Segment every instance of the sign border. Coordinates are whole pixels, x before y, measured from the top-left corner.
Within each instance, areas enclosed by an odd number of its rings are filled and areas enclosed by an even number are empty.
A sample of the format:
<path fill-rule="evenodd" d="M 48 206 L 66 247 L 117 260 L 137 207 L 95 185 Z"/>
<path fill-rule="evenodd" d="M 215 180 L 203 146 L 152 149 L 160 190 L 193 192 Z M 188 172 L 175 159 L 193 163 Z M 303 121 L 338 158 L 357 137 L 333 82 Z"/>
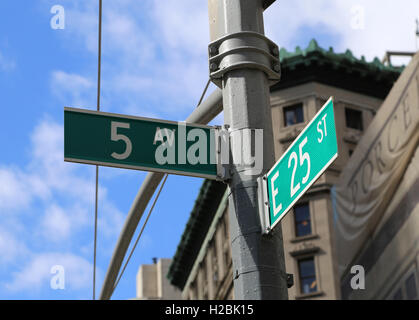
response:
<path fill-rule="evenodd" d="M 219 169 L 217 163 L 213 164 L 217 167 L 217 172 L 215 175 L 203 174 L 195 172 L 172 170 L 174 169 L 163 169 L 140 166 L 115 163 L 71 158 L 72 157 L 64 157 L 64 161 L 69 162 L 82 164 L 95 165 L 117 168 L 136 170 L 151 172 L 171 174 L 192 177 L 204 178 L 214 180 L 222 180 L 219 176 Z M 180 124 L 192 127 L 214 130 L 217 136 L 218 127 L 180 121 L 161 120 L 159 119 L 125 115 L 114 113 L 105 112 L 86 109 L 82 109 L 70 107 L 64 107 L 64 112 L 69 112 L 89 114 L 111 117 L 116 117 L 131 120 L 137 120 L 176 125 Z M 218 163 L 217 155 L 216 153 L 216 160 Z"/>
<path fill-rule="evenodd" d="M 267 221 L 269 225 L 266 227 L 264 232 L 268 233 L 286 216 L 289 211 L 295 204 L 317 180 L 338 156 L 339 151 L 338 148 L 335 154 L 310 182 L 304 188 L 300 193 L 290 204 L 284 211 L 282 215 L 271 225 L 270 222 L 270 205 L 269 192 L 267 192 L 267 200 L 269 205 L 265 211 L 265 221 Z M 286 151 L 280 158 L 264 176 L 266 183 L 266 187 L 268 183 L 268 176 L 285 156 L 287 156 L 288 152 L 305 132 L 317 118 L 317 117 L 328 105 L 332 100 L 332 106 L 334 109 L 334 96 L 331 96 L 323 106 L 316 114 L 313 118 L 305 127 L 302 131 L 294 140 L 294 141 Z M 335 123 L 335 129 L 336 127 L 335 117 L 332 119 Z M 336 143 L 338 145 L 337 140 Z M 337 133 L 336 136 L 337 139 Z"/>
<path fill-rule="evenodd" d="M 64 112 L 66 111 L 71 112 L 82 113 L 112 117 L 124 118 L 126 119 L 146 121 L 162 123 L 177 125 L 180 123 L 189 126 L 206 129 L 216 129 L 216 126 L 210 126 L 201 124 L 185 122 L 186 121 L 176 121 L 166 120 L 136 116 L 131 116 L 122 114 L 99 111 L 94 110 L 84 109 L 69 107 L 64 107 Z"/>

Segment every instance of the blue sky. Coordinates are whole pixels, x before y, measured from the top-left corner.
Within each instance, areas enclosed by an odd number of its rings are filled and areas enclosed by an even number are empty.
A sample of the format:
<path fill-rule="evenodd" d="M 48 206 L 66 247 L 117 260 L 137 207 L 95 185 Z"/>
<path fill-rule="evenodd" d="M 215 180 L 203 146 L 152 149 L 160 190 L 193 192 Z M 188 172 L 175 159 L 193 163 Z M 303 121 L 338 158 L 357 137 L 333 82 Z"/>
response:
<path fill-rule="evenodd" d="M 63 107 L 67 106 L 94 109 L 96 105 L 97 41 L 98 0 L 5 0 L 0 2 L 0 108 L 1 112 L 0 143 L 0 299 L 91 299 L 92 283 L 95 170 L 93 166 L 63 162 Z M 209 36 L 206 0 L 136 0 L 104 1 L 103 8 L 102 111 L 173 120 L 183 120 L 194 110 L 208 78 L 207 51 Z M 265 33 L 280 46 L 292 50 L 297 46 L 306 47 L 310 39 L 316 38 L 324 49 L 330 46 L 342 52 L 349 48 L 359 57 L 364 54 L 369 61 L 375 56 L 382 58 L 386 50 L 415 50 L 415 20 L 419 15 L 419 2 L 412 0 L 390 1 L 367 0 L 348 1 L 301 0 L 297 1 L 277 1 L 265 14 Z M 135 278 L 139 265 L 152 262 L 152 257 L 169 257 L 173 256 L 203 179 L 175 176 L 170 176 L 132 259 L 113 297 L 117 299 L 135 298 Z M 100 167 L 97 288 L 99 292 L 118 236 L 130 207 L 145 176 L 145 172 Z M 55 265 L 64 265 L 66 281 L 64 290 L 54 290 L 50 287 L 51 269 Z M 52 5 L 62 5 L 65 10 L 65 30 L 55 30 L 50 27 Z M 222 123 L 222 115 L 214 122 Z"/>

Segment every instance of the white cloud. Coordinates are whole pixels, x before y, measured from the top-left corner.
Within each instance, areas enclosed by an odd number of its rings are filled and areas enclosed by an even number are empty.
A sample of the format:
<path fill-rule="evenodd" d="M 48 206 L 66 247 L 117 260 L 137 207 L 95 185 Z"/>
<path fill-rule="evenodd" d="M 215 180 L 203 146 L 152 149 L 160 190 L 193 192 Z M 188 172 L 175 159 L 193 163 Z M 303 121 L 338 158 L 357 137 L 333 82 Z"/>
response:
<path fill-rule="evenodd" d="M 56 241 L 67 239 L 70 235 L 71 229 L 71 220 L 72 216 L 71 212 L 66 212 L 60 207 L 54 204 L 46 208 L 45 214 L 41 223 L 42 230 L 45 236 L 49 239 Z"/>
<path fill-rule="evenodd" d="M 0 225 L 23 235 L 22 239 L 29 249 L 37 251 L 41 248 L 43 243 L 50 248 L 57 244 L 78 248 L 76 237 L 84 232 L 92 233 L 95 188 L 94 167 L 64 162 L 63 153 L 63 126 L 45 117 L 36 127 L 31 136 L 32 161 L 25 167 L 19 168 L 0 166 Z M 103 240 L 114 239 L 120 231 L 124 220 L 124 215 L 108 196 L 105 186 L 99 185 L 99 221 L 100 235 Z M 4 246 L 8 241 L 13 245 L 13 238 L 4 235 L 2 239 Z M 102 242 L 101 247 L 110 245 Z"/>
<path fill-rule="evenodd" d="M 343 52 L 347 49 L 351 50 L 359 57 L 364 54 L 371 61 L 375 56 L 382 58 L 386 50 L 405 51 L 415 51 L 414 35 L 415 27 L 415 20 L 419 15 L 419 2 L 415 0 L 404 0 L 397 3 L 389 0 L 341 0 L 335 1 L 317 0 L 315 1 L 283 1 L 274 3 L 265 14 L 265 28 L 269 36 L 280 45 L 290 50 L 294 49 L 291 45 L 295 45 L 295 36 L 305 27 L 305 33 L 311 33 L 313 38 L 321 31 L 337 36 L 339 40 L 336 45 L 336 38 L 324 39 L 324 46 L 333 45 L 338 51 Z M 363 16 L 364 20 L 362 24 L 364 28 L 354 29 L 354 20 Z M 361 16 L 358 11 L 354 8 L 363 8 Z"/>
<path fill-rule="evenodd" d="M 49 194 L 53 191 L 78 199 L 87 205 L 93 204 L 94 194 L 94 181 L 91 169 L 86 175 L 86 170 L 80 165 L 64 162 L 64 126 L 49 119 L 45 119 L 38 124 L 31 137 L 33 159 L 28 168 L 28 173 L 32 180 L 29 180 L 41 189 L 32 189 L 34 193 Z"/>
<path fill-rule="evenodd" d="M 153 79 L 139 75 L 131 74 L 120 74 L 115 77 L 115 83 L 114 85 L 116 89 L 122 92 L 134 93 L 134 92 L 142 90 L 149 90 L 153 88 Z"/>
<path fill-rule="evenodd" d="M 66 84 L 69 89 L 78 89 L 80 88 L 85 89 L 89 89 L 93 85 L 91 81 L 79 75 L 66 73 L 62 71 L 55 71 L 54 73 L 53 71 L 53 76 L 54 80 L 60 84 Z"/>
<path fill-rule="evenodd" d="M 193 109 L 208 79 L 208 65 L 207 48 L 209 41 L 207 1 L 186 0 L 182 1 L 172 0 L 163 1 L 147 0 L 141 1 L 126 0 L 105 3 L 103 9 L 102 92 L 103 110 L 146 115 L 150 114 L 184 117 L 188 111 Z M 349 48 L 359 57 L 364 54 L 370 61 L 376 56 L 382 58 L 386 50 L 414 50 L 414 22 L 419 13 L 419 2 L 415 0 L 404 0 L 402 4 L 396 5 L 389 0 L 341 0 L 335 1 L 318 0 L 314 1 L 276 1 L 265 13 L 265 33 L 280 46 L 292 51 L 301 38 L 306 38 L 301 46 L 307 46 L 310 38 L 317 38 L 323 47 L 333 46 L 337 52 L 344 52 Z M 78 40 L 96 58 L 97 52 L 97 3 L 83 1 L 74 1 L 65 8 L 68 15 L 68 44 Z M 353 30 L 354 11 L 352 9 L 357 6 L 364 8 L 365 16 L 364 30 Z M 92 73 L 88 77 L 94 79 L 96 75 Z M 77 93 L 72 99 L 77 101 Z"/>
<path fill-rule="evenodd" d="M 137 114 L 157 114 L 161 113 L 174 114 L 184 113 L 194 107 L 208 79 L 207 54 L 207 47 L 209 39 L 207 11 L 207 3 L 193 0 L 181 1 L 134 1 L 129 0 L 105 3 L 103 8 L 102 57 L 102 102 L 103 110 L 121 112 L 129 110 Z M 76 41 L 96 57 L 97 53 L 97 6 L 79 1 L 75 1 L 66 6 L 68 30 L 65 37 L 67 45 Z M 97 75 L 92 73 L 88 77 L 93 78 Z M 76 94 L 72 100 L 78 101 Z M 75 92 L 81 91 L 74 88 Z"/>
<path fill-rule="evenodd" d="M 17 238 L 15 234 L 10 231 L 12 230 L 5 230 L 4 225 L 0 227 L 0 265 L 4 266 L 10 262 L 14 261 L 19 257 L 25 256 L 28 252 L 25 244 L 22 240 Z"/>
<path fill-rule="evenodd" d="M 82 41 L 83 44 L 88 50 L 97 54 L 97 42 L 98 20 L 98 2 L 94 1 L 84 1 L 73 1 L 65 3 L 66 26 L 64 35 L 71 34 L 71 38 L 65 38 L 65 40 L 70 46 L 77 40 Z M 75 40 L 73 36 L 78 36 Z"/>
<path fill-rule="evenodd" d="M 56 265 L 60 265 L 64 267 L 65 277 L 65 290 L 78 290 L 90 288 L 92 284 L 92 264 L 82 257 L 69 253 L 65 254 L 59 253 L 45 253 L 43 254 L 35 255 L 21 270 L 14 272 L 12 281 L 6 284 L 6 288 L 13 292 L 20 291 L 24 291 L 27 293 L 35 293 L 43 288 L 49 288 L 51 279 L 54 275 L 51 272 L 51 268 Z"/>
<path fill-rule="evenodd" d="M 93 107 L 97 104 L 94 101 L 96 86 L 95 82 L 92 81 L 86 77 L 79 75 L 80 74 L 68 73 L 60 70 L 52 71 L 51 78 L 51 87 L 52 91 L 61 101 L 69 106 L 74 106 Z"/>
<path fill-rule="evenodd" d="M 64 135 L 63 131 L 63 126 L 55 122 L 48 119 L 44 119 L 35 129 L 31 137 L 31 141 L 33 148 L 33 159 L 38 162 L 46 169 L 50 167 L 51 165 L 55 165 L 63 160 L 63 149 L 62 147 Z"/>
<path fill-rule="evenodd" d="M 100 214 L 98 218 L 98 227 L 100 231 L 105 237 L 112 238 L 117 236 L 120 234 L 123 224 L 125 220 L 125 215 L 111 202 L 106 200 L 101 203 L 100 209 Z"/>
<path fill-rule="evenodd" d="M 158 44 L 150 40 L 150 36 L 145 30 L 141 29 L 132 12 L 121 12 L 120 7 L 118 6 L 112 6 L 115 10 L 107 10 L 105 13 L 103 29 L 103 34 L 104 56 L 109 58 L 113 54 L 119 54 L 118 64 L 123 66 L 123 70 L 131 70 L 149 67 L 149 61 L 155 61 L 155 57 Z"/>
<path fill-rule="evenodd" d="M 22 178 L 19 170 L 11 168 L 0 168 L 0 212 L 4 214 L 10 209 L 21 208 L 27 207 L 31 199 L 31 194 L 26 187 L 25 182 Z"/>
<path fill-rule="evenodd" d="M 209 41 L 209 29 L 207 1 L 185 0 L 182 1 L 172 0 L 166 1 L 154 1 L 152 11 L 153 21 L 159 30 L 162 37 L 158 39 L 168 50 L 172 50 L 176 53 L 186 54 L 187 58 L 194 57 L 207 56 L 207 48 Z"/>

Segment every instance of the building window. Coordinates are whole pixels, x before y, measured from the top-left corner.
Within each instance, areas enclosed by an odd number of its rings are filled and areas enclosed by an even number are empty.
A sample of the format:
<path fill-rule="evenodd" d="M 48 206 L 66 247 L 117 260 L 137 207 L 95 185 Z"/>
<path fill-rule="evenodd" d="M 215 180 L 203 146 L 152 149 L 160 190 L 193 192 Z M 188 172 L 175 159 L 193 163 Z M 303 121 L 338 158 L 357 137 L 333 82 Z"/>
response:
<path fill-rule="evenodd" d="M 416 280 L 415 275 L 413 272 L 406 280 L 405 282 L 406 296 L 407 300 L 416 300 L 417 298 Z"/>
<path fill-rule="evenodd" d="M 309 207 L 309 203 L 306 203 L 295 206 L 294 209 L 295 229 L 295 233 L 296 237 L 301 237 L 312 234 L 311 225 L 310 212 Z"/>
<path fill-rule="evenodd" d="M 224 257 L 224 263 L 225 269 L 223 270 L 228 270 L 229 264 L 230 266 L 231 259 L 227 245 L 224 248 L 224 253 L 223 251 Z"/>
<path fill-rule="evenodd" d="M 362 113 L 361 111 L 349 108 L 345 108 L 346 126 L 346 127 L 362 131 L 363 129 Z"/>
<path fill-rule="evenodd" d="M 207 265 L 207 262 L 205 258 L 204 259 L 202 263 L 202 267 L 203 283 L 205 288 L 207 287 L 208 283 Z"/>
<path fill-rule="evenodd" d="M 287 126 L 291 126 L 300 123 L 304 122 L 303 111 L 303 105 L 304 104 L 300 103 L 298 104 L 286 107 L 285 106 L 283 110 L 284 114 L 284 125 Z"/>
<path fill-rule="evenodd" d="M 298 261 L 298 266 L 300 285 L 300 289 L 302 294 L 307 294 L 318 291 L 317 290 L 317 284 L 315 272 L 314 257 L 309 257 L 311 258 L 302 259 Z"/>
<path fill-rule="evenodd" d="M 228 238 L 228 228 L 227 223 L 225 220 L 223 223 L 223 235 L 225 240 L 229 239 Z"/>
<path fill-rule="evenodd" d="M 216 247 L 214 244 L 214 242 L 212 242 L 212 262 L 213 280 L 214 286 L 217 287 L 218 285 L 219 278 L 218 273 L 218 267 L 217 254 Z"/>

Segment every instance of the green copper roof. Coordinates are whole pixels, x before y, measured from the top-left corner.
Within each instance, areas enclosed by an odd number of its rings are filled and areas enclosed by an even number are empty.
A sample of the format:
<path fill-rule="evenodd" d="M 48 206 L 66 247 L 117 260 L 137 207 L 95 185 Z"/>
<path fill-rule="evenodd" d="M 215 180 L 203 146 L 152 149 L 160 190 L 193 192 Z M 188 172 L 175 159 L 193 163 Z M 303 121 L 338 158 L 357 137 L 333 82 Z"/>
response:
<path fill-rule="evenodd" d="M 347 49 L 345 53 L 335 53 L 333 47 L 331 47 L 327 50 L 320 47 L 315 39 L 312 39 L 309 43 L 308 47 L 304 51 L 298 45 L 294 52 L 289 52 L 284 48 L 280 48 L 280 62 L 288 63 L 292 62 L 291 58 L 296 58 L 307 57 L 311 53 L 320 53 L 324 56 L 339 63 L 351 62 L 352 63 L 362 63 L 365 67 L 375 68 L 379 70 L 398 72 L 403 68 L 397 67 L 384 65 L 377 57 L 371 62 L 367 62 L 364 56 L 361 56 L 361 59 L 356 58 L 351 51 L 352 50 Z"/>
<path fill-rule="evenodd" d="M 294 52 L 289 52 L 285 49 L 281 47 L 280 54 L 280 58 L 282 73 L 280 82 L 271 87 L 271 91 L 279 90 L 313 81 L 372 96 L 377 98 L 384 99 L 404 68 L 402 67 L 386 66 L 377 58 L 370 62 L 367 62 L 364 56 L 359 59 L 354 56 L 350 50 L 343 53 L 335 53 L 332 47 L 327 50 L 320 47 L 313 38 L 306 49 L 296 48 Z"/>

